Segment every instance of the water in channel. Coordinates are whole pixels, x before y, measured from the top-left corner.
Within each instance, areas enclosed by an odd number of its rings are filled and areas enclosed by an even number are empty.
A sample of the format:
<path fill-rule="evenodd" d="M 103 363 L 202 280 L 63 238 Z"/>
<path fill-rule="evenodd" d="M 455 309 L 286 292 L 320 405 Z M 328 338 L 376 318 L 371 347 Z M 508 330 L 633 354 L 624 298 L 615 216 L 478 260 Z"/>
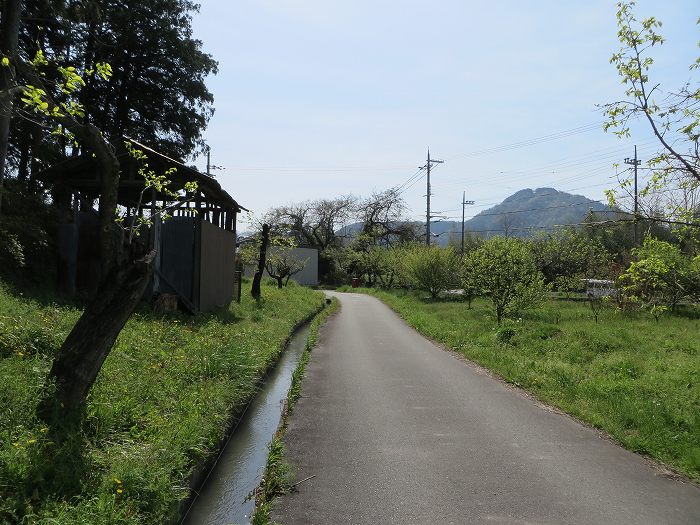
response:
<path fill-rule="evenodd" d="M 272 438 L 280 422 L 282 408 L 291 384 L 291 377 L 305 348 L 310 328 L 306 325 L 294 333 L 287 347 L 275 368 L 269 375 L 232 435 L 217 463 L 186 516 L 183 525 L 210 525 L 247 524 L 254 509 L 254 500 L 245 501 L 247 495 L 259 485 L 267 458 L 267 445 Z"/>

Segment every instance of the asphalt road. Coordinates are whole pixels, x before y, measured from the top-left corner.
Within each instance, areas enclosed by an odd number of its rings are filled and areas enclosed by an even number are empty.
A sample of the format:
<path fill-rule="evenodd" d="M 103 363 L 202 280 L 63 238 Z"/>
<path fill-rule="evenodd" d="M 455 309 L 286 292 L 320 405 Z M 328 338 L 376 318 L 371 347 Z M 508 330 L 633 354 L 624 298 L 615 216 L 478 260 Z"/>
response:
<path fill-rule="evenodd" d="M 283 525 L 338 524 L 504 524 L 700 524 L 700 487 L 673 479 L 643 458 L 604 439 L 597 432 L 534 401 L 420 336 L 379 300 L 360 294 L 338 294 L 342 310 L 323 327 L 319 346 L 313 351 L 303 384 L 303 394 L 291 416 L 285 440 L 290 461 L 297 469 L 297 479 L 316 476 L 298 486 L 296 491 L 277 500 L 272 518 Z"/>

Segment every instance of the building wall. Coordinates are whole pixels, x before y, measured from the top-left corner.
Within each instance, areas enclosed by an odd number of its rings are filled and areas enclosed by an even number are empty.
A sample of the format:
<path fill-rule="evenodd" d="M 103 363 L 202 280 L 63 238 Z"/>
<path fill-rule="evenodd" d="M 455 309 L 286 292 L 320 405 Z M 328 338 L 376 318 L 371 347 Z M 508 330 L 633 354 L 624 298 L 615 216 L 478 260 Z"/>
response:
<path fill-rule="evenodd" d="M 235 269 L 234 265 L 235 247 L 235 232 L 224 230 L 206 221 L 201 221 L 200 252 L 200 258 L 199 307 L 200 311 L 209 311 L 219 307 L 228 306 L 234 295 L 234 287 Z"/>
<path fill-rule="evenodd" d="M 163 278 L 158 280 L 158 292 L 182 295 L 192 303 L 194 303 L 194 278 L 195 225 L 192 217 L 172 217 L 162 223 L 160 234 L 160 268 Z"/>

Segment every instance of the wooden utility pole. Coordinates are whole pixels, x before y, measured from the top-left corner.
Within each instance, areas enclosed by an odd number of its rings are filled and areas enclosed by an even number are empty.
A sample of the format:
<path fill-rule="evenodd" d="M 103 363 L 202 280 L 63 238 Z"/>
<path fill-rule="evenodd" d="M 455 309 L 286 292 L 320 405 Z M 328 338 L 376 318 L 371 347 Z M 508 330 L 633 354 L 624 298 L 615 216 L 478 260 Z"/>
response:
<path fill-rule="evenodd" d="M 638 160 L 637 155 L 637 147 L 635 144 L 634 149 L 634 159 L 626 158 L 624 159 L 625 164 L 632 165 L 634 168 L 634 245 L 637 246 L 638 244 L 638 167 L 641 163 L 641 160 Z"/>
<path fill-rule="evenodd" d="M 432 217 L 431 215 L 430 204 L 431 191 L 430 176 L 431 168 L 432 164 L 439 164 L 445 162 L 442 160 L 431 160 L 429 148 L 428 147 L 427 162 L 425 166 L 427 173 L 427 183 L 426 206 L 426 245 L 430 247 L 431 241 L 430 221 Z"/>
<path fill-rule="evenodd" d="M 466 193 L 467 192 L 463 191 L 462 208 L 462 215 L 461 238 L 461 255 L 464 255 L 464 237 L 465 231 L 464 233 L 465 215 L 465 205 L 474 205 L 474 200 L 466 201 Z"/>

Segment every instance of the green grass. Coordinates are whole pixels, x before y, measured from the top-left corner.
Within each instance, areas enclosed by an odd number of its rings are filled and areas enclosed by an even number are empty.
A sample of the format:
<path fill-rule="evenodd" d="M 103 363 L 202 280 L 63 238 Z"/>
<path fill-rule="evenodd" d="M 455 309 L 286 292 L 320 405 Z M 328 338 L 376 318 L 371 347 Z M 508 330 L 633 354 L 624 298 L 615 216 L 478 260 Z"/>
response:
<path fill-rule="evenodd" d="M 271 285 L 263 288 L 264 303 L 259 306 L 244 292 L 242 304 L 217 313 L 192 317 L 183 315 L 155 316 L 147 312 L 135 314 L 127 324 L 103 368 L 90 395 L 83 429 L 58 445 L 52 442 L 52 433 L 34 414 L 54 353 L 81 312 L 74 307 L 38 302 L 12 293 L 0 285 L 0 487 L 0 523 L 47 524 L 159 524 L 175 519 L 177 502 L 188 495 L 187 486 L 192 469 L 206 462 L 215 452 L 231 422 L 255 392 L 260 379 L 277 358 L 293 328 L 322 308 L 323 294 L 291 284 L 282 291 Z"/>
<path fill-rule="evenodd" d="M 270 520 L 270 515 L 275 498 L 290 491 L 294 480 L 294 473 L 293 468 L 285 458 L 285 448 L 283 439 L 288 419 L 302 393 L 302 383 L 305 370 L 310 358 L 311 351 L 317 344 L 320 327 L 326 322 L 327 318 L 339 309 L 339 302 L 334 298 L 329 306 L 312 320 L 304 352 L 299 361 L 293 373 L 285 411 L 279 428 L 272 440 L 268 445 L 269 451 L 265 471 L 256 498 L 256 509 L 250 522 L 254 525 L 274 525 Z"/>
<path fill-rule="evenodd" d="M 603 310 L 597 325 L 586 302 L 551 301 L 539 309 L 523 313 L 520 318 L 506 321 L 500 328 L 496 325 L 490 302 L 485 299 L 475 300 L 471 310 L 460 300 L 432 301 L 414 293 L 363 289 L 358 291 L 372 294 L 384 301 L 418 331 L 494 372 L 507 381 L 528 390 L 547 403 L 555 406 L 607 432 L 627 448 L 649 456 L 700 482 L 700 316 L 698 311 L 687 310 L 681 315 L 666 315 L 657 323 L 647 312 L 622 312 L 610 307 Z"/>

